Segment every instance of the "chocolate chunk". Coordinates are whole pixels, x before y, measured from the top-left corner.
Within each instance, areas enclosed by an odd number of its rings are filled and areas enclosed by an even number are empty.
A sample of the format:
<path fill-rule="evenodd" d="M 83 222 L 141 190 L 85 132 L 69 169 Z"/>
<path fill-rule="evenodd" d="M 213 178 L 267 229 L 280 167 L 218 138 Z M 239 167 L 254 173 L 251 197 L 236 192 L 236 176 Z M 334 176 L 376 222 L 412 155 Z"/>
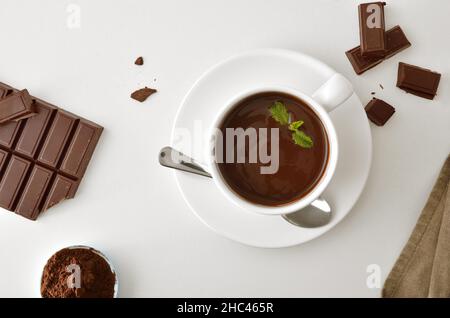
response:
<path fill-rule="evenodd" d="M 397 87 L 398 87 L 407 92 L 427 99 L 433 100 L 437 93 L 441 77 L 441 74 L 431 71 L 431 70 L 400 62 L 398 70 L 398 76 Z"/>
<path fill-rule="evenodd" d="M 384 56 L 386 49 L 385 24 L 384 7 L 387 4 L 384 2 L 374 2 L 361 4 L 358 7 L 359 14 L 361 51 L 362 56 Z"/>
<path fill-rule="evenodd" d="M 135 62 L 135 65 L 139 65 L 140 66 L 144 64 L 144 60 L 143 57 L 138 57 Z"/>
<path fill-rule="evenodd" d="M 373 98 L 368 104 L 365 108 L 368 118 L 374 123 L 379 126 L 384 126 L 388 120 L 392 117 L 395 112 L 395 108 L 390 105 L 382 100 L 375 98 Z"/>
<path fill-rule="evenodd" d="M 386 50 L 384 56 L 378 57 L 366 57 L 362 56 L 360 46 L 354 48 L 346 52 L 346 54 L 356 73 L 359 75 L 381 63 L 385 60 L 391 57 L 407 48 L 411 46 L 411 43 L 409 42 L 401 28 L 398 26 L 396 26 L 386 32 Z"/>
<path fill-rule="evenodd" d="M 10 94 L 6 97 L 0 100 L 0 124 L 11 120 L 15 120 L 24 119 L 29 117 L 35 115 L 34 108 L 34 103 L 27 90 L 22 90 L 22 91 Z M 2 91 L 8 91 L 7 89 Z"/>
<path fill-rule="evenodd" d="M 157 92 L 157 90 L 146 87 L 145 88 L 137 90 L 131 94 L 131 98 L 132 98 L 140 102 L 144 102 L 148 97 Z"/>
<path fill-rule="evenodd" d="M 73 198 L 85 172 L 103 129 L 98 125 L 31 96 L 34 101 L 36 115 L 18 122 L 10 121 L 0 125 L 0 206 L 24 217 L 34 220 L 45 210 L 66 199 Z M 0 83 L 0 92 L 6 89 L 11 89 L 7 85 Z M 13 95 L 18 94 L 17 90 L 13 89 Z"/>

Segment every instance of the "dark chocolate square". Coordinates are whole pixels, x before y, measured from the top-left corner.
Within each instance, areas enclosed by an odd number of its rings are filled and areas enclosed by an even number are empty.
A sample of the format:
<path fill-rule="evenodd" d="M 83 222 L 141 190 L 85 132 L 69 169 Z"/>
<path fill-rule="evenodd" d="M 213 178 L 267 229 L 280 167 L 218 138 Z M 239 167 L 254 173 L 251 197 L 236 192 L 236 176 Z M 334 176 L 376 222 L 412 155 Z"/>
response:
<path fill-rule="evenodd" d="M 388 120 L 392 117 L 395 112 L 395 108 L 390 105 L 382 100 L 375 98 L 373 98 L 368 104 L 365 109 L 368 117 L 373 123 L 379 126 L 384 126 Z"/>
<path fill-rule="evenodd" d="M 386 32 L 386 50 L 383 56 L 362 56 L 361 51 L 361 46 L 356 47 L 346 52 L 348 58 L 356 73 L 359 75 L 372 68 L 376 66 L 385 60 L 389 58 L 411 46 L 411 44 L 406 37 L 406 36 L 400 26 L 395 26 Z"/>
<path fill-rule="evenodd" d="M 398 77 L 397 86 L 403 90 L 414 95 L 428 99 L 433 100 L 437 93 L 437 92 L 441 77 L 441 74 L 431 71 L 431 70 L 408 64 L 400 62 L 398 70 Z"/>

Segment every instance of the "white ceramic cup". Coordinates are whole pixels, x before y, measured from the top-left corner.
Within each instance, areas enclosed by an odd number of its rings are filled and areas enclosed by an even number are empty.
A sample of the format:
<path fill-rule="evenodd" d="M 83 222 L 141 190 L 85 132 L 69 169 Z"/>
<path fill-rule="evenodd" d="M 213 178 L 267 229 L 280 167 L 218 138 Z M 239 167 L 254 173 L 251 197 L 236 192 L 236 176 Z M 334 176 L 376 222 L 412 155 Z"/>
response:
<path fill-rule="evenodd" d="M 338 159 L 338 141 L 335 128 L 328 113 L 346 101 L 353 93 L 353 89 L 351 84 L 345 77 L 340 74 L 336 73 L 327 81 L 313 94 L 309 96 L 294 88 L 287 87 L 267 86 L 260 86 L 241 93 L 226 104 L 219 113 L 211 128 L 210 135 L 212 141 L 208 150 L 209 154 L 214 154 L 217 140 L 216 135 L 219 128 L 224 120 L 232 109 L 240 102 L 246 98 L 259 93 L 268 92 L 278 92 L 288 94 L 306 102 L 318 116 L 325 128 L 328 139 L 329 146 L 328 163 L 321 179 L 312 191 L 305 196 L 288 204 L 277 206 L 269 206 L 256 204 L 248 201 L 233 191 L 222 176 L 214 155 L 208 155 L 209 160 L 208 165 L 215 184 L 228 199 L 239 206 L 250 212 L 268 215 L 284 215 L 296 212 L 308 206 L 322 195 L 329 184 L 335 172 Z"/>

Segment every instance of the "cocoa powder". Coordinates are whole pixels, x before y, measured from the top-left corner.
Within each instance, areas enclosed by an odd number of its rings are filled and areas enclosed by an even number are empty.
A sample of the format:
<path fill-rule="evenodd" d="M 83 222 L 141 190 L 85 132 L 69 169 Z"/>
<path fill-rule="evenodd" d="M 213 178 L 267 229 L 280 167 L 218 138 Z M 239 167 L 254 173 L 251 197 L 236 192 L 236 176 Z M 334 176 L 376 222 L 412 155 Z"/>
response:
<path fill-rule="evenodd" d="M 58 252 L 51 257 L 44 268 L 41 284 L 41 295 L 45 298 L 113 298 L 116 278 L 115 273 L 111 271 L 110 266 L 105 259 L 91 249 L 79 248 L 70 249 L 66 248 Z"/>

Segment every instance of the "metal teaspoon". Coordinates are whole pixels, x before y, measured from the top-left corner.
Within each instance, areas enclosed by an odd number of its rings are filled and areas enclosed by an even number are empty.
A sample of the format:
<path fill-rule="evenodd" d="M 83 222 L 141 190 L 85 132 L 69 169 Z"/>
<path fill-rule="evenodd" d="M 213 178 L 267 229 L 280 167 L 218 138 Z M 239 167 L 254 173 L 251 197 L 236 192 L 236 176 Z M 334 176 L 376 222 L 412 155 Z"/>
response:
<path fill-rule="evenodd" d="M 309 206 L 297 212 L 282 216 L 285 220 L 294 225 L 305 228 L 316 228 L 324 226 L 330 222 L 332 215 L 331 207 L 326 200 L 319 198 Z M 201 164 L 196 162 L 191 158 L 176 150 L 171 147 L 165 147 L 160 151 L 159 158 L 159 163 L 163 166 L 211 178 L 211 174 Z"/>

